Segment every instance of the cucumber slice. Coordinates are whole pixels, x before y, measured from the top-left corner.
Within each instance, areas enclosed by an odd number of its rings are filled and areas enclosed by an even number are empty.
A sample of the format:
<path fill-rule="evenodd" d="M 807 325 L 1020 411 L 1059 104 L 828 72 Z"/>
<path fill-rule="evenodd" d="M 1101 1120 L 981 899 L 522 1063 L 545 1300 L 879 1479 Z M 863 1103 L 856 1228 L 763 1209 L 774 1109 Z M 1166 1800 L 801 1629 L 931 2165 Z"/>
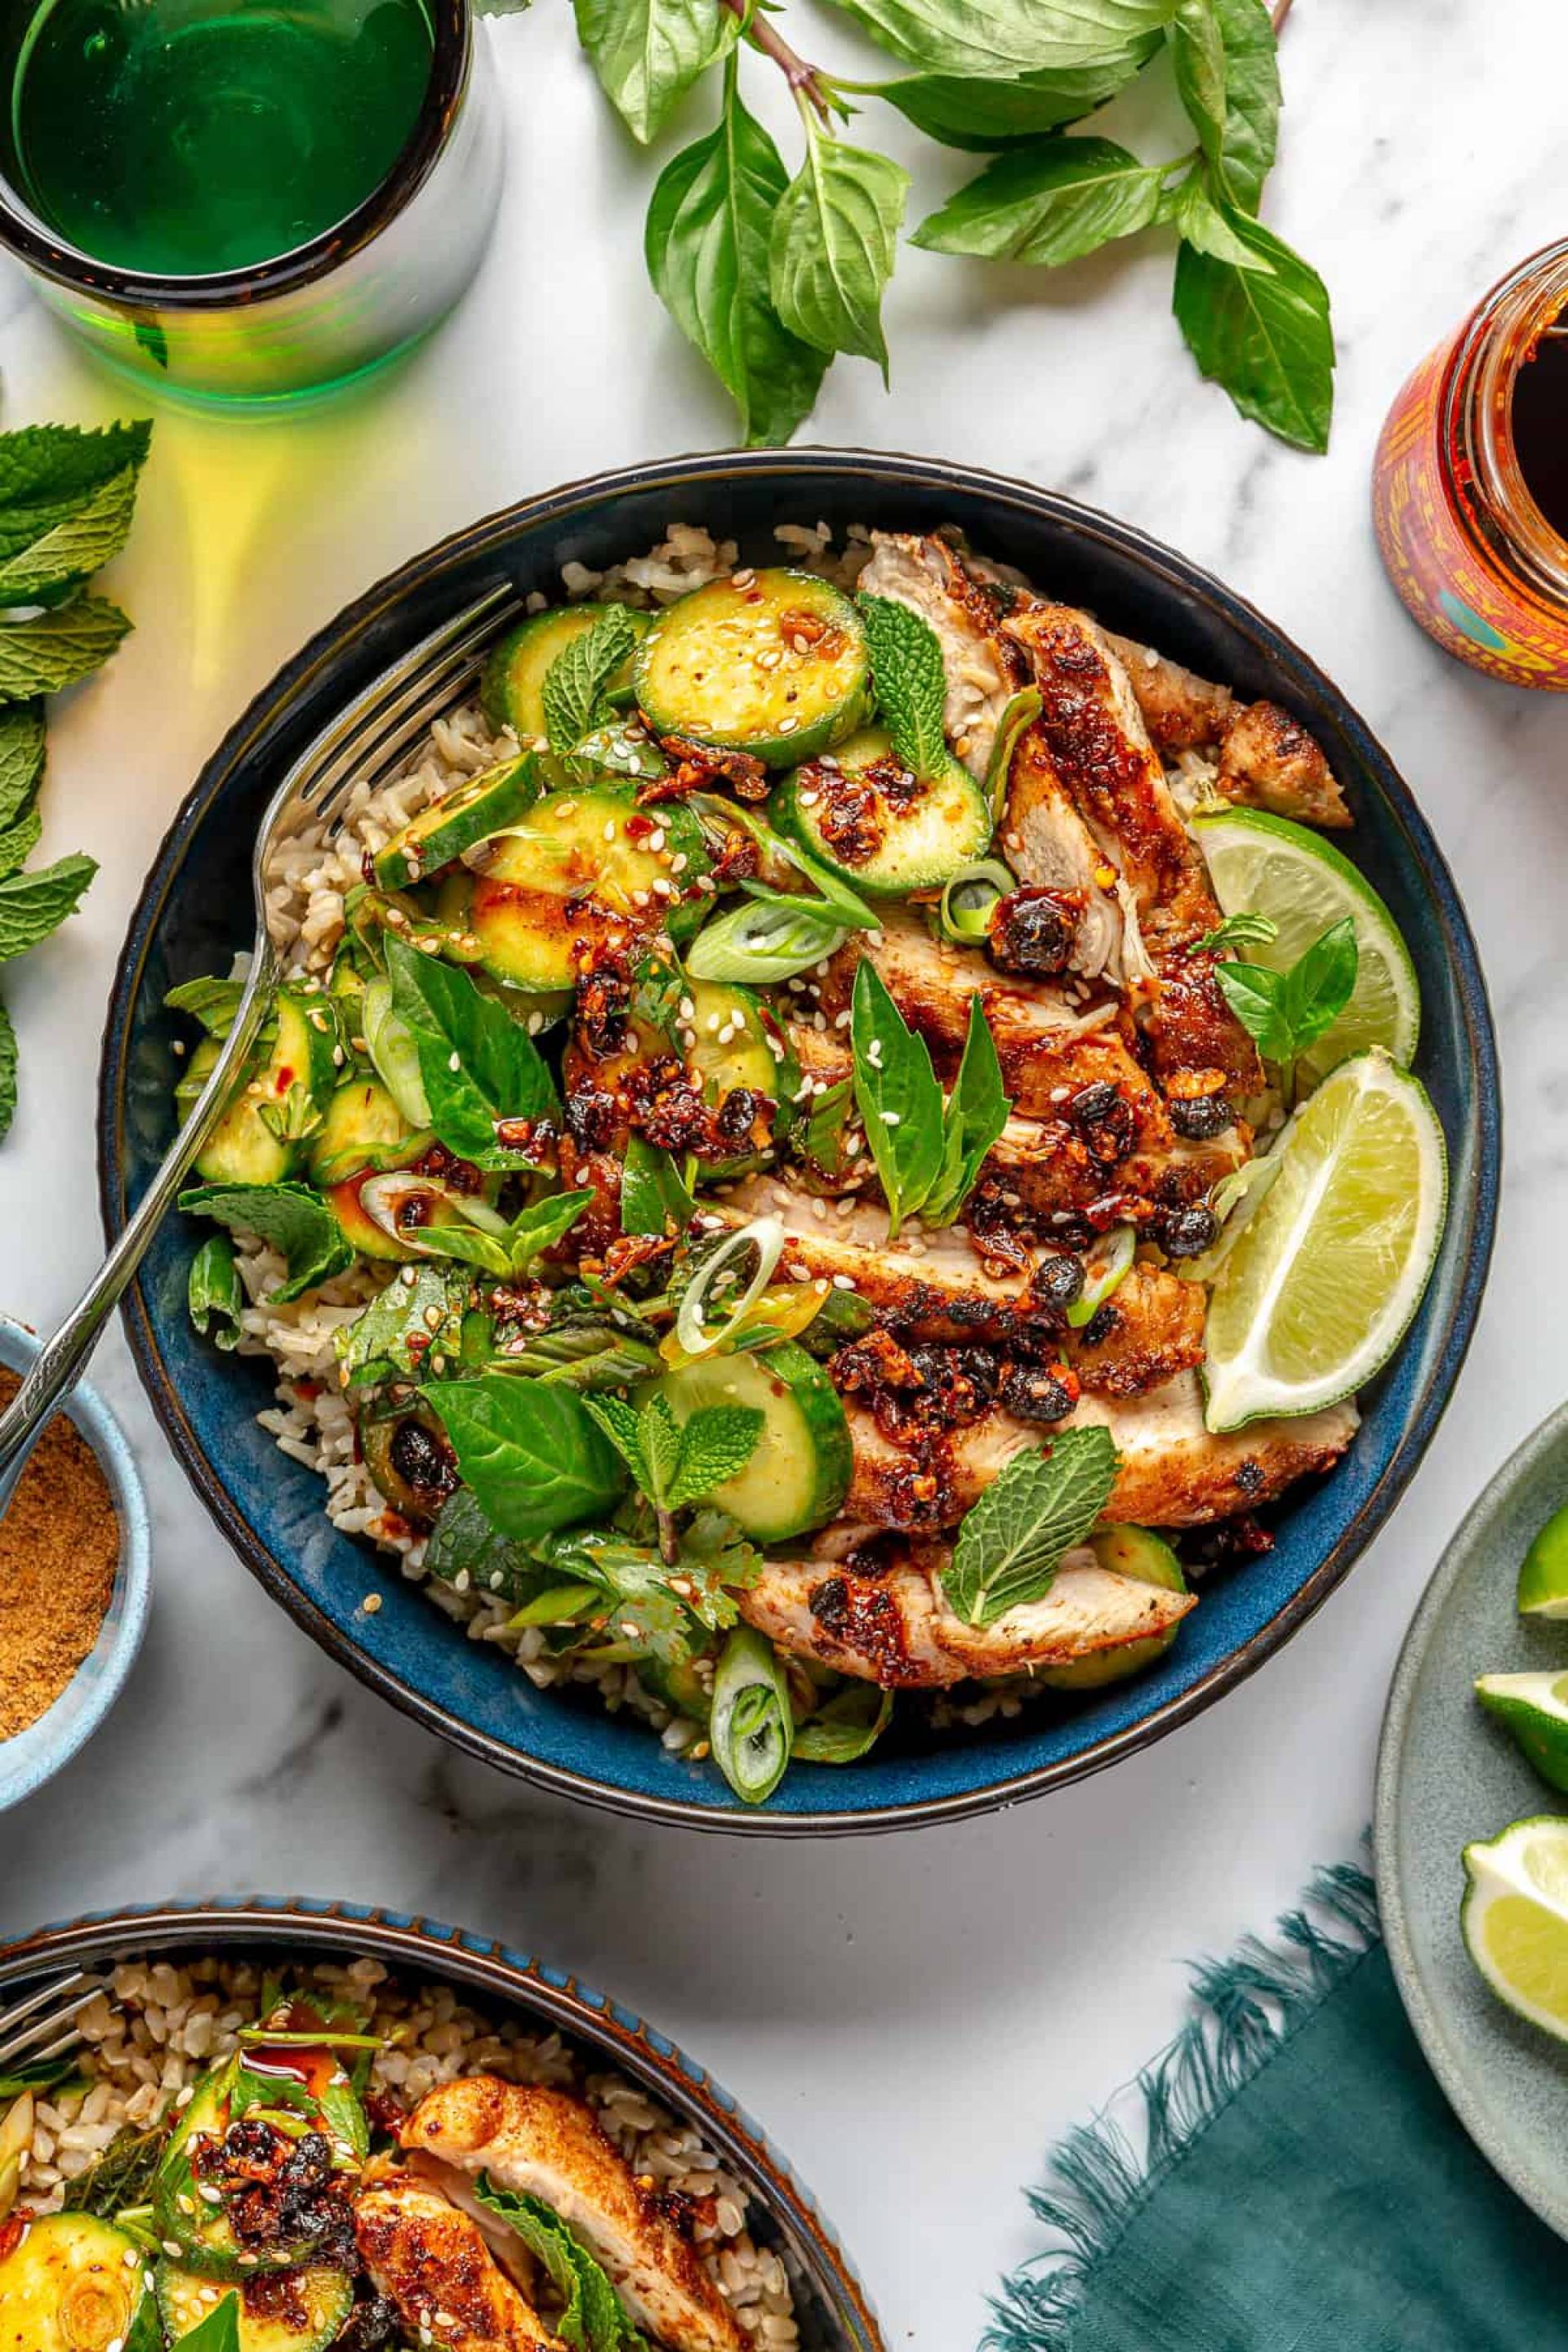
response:
<path fill-rule="evenodd" d="M 199 2138 L 222 2139 L 232 2118 L 232 2094 L 239 2062 L 232 2060 L 204 2076 L 163 2154 L 153 2185 L 153 2221 L 156 2232 L 163 2246 L 177 2245 L 191 2262 L 217 2278 L 237 2278 L 255 2270 L 285 2268 L 298 2256 L 295 2249 L 261 2252 L 255 2263 L 240 2263 L 241 2250 L 224 2209 L 201 2198 L 190 2161 L 192 2142 Z"/>
<path fill-rule="evenodd" d="M 719 749 L 748 752 L 769 766 L 784 767 L 828 749 L 858 727 L 870 713 L 869 653 L 861 619 L 850 599 L 806 572 L 778 568 L 734 574 L 693 591 L 659 614 L 637 652 L 634 671 L 637 700 L 657 733 L 681 737 Z"/>
<path fill-rule="evenodd" d="M 297 1164 L 339 1075 L 332 1055 L 338 1042 L 336 1021 L 328 997 L 280 990 L 262 1052 L 246 1069 L 216 1126 L 195 1161 L 195 1171 L 205 1181 L 219 1183 L 274 1183 L 284 1180 Z M 195 1049 L 174 1095 L 181 1118 L 187 1117 L 218 1055 L 217 1043 L 207 1037 Z"/>
<path fill-rule="evenodd" d="M 266 2313 L 251 2311 L 241 2294 L 237 2317 L 238 2352 L 321 2352 L 339 2336 L 353 2303 L 353 2284 L 341 2269 L 314 2264 L 277 2277 Z M 237 2292 L 233 2286 L 163 2258 L 156 2265 L 155 2286 L 159 2315 L 170 2346 L 177 2344 L 210 2318 L 223 2296 Z"/>
<path fill-rule="evenodd" d="M 481 706 L 494 727 L 509 727 L 523 741 L 547 740 L 542 700 L 543 678 L 559 653 L 602 614 L 603 605 L 590 603 L 548 611 L 531 616 L 500 641 L 487 660 L 480 685 Z M 607 689 L 612 699 L 625 703 L 632 699 L 632 664 L 630 659 Z M 641 635 L 652 626 L 652 615 L 636 608 L 626 608 Z"/>
<path fill-rule="evenodd" d="M 841 746 L 831 761 L 814 761 L 788 776 L 773 801 L 773 822 L 834 870 L 862 887 L 886 896 L 942 887 L 964 867 L 982 858 L 991 840 L 992 816 L 984 791 L 955 759 L 947 758 L 939 775 L 918 779 L 893 753 L 889 737 L 881 728 L 864 729 Z"/>
<path fill-rule="evenodd" d="M 531 753 L 478 774 L 417 814 L 374 856 L 375 879 L 385 888 L 403 889 L 449 863 L 524 814 L 542 788 L 538 761 Z"/>
<path fill-rule="evenodd" d="M 145 2253 L 132 2237 L 110 2222 L 82 2212 L 55 2214 L 29 2221 L 15 2248 L 0 2261 L 0 2347 L 6 2352 L 107 2352 L 126 2340 L 144 2301 Z"/>
<path fill-rule="evenodd" d="M 1152 1530 L 1133 1526 L 1112 1526 L 1096 1532 L 1089 1539 L 1100 1566 L 1107 1570 L 1170 1591 L 1184 1592 L 1188 1589 L 1179 1562 L 1171 1547 Z M 1052 1688 L 1081 1691 L 1107 1686 L 1145 1670 L 1165 1654 L 1180 1631 L 1179 1622 L 1159 1635 L 1074 1661 L 1068 1664 L 1035 1670 L 1036 1678 Z"/>
<path fill-rule="evenodd" d="M 417 1130 L 405 1119 L 386 1087 L 374 1077 L 353 1079 L 338 1088 L 328 1103 L 321 1127 L 310 1139 L 308 1170 L 311 1181 L 323 1189 L 338 1187 L 346 1177 L 408 1165 L 434 1140 L 428 1130 Z"/>
<path fill-rule="evenodd" d="M 417 1401 L 412 1404 L 370 1403 L 358 1415 L 358 1434 L 365 1465 L 377 1490 L 395 1509 L 421 1527 L 433 1520 L 452 1490 L 455 1475 L 452 1453 L 440 1422 L 431 1409 Z"/>
<path fill-rule="evenodd" d="M 596 770 L 644 782 L 656 780 L 668 772 L 670 763 L 645 726 L 634 716 L 595 730 L 582 739 L 565 757 L 564 766 L 583 782 L 594 782 Z"/>
<path fill-rule="evenodd" d="M 543 994 L 574 985 L 582 945 L 596 936 L 593 919 L 583 913 L 584 901 L 643 929 L 662 923 L 673 938 L 684 937 L 700 919 L 704 902 L 682 904 L 681 894 L 708 865 L 703 830 L 693 814 L 673 803 L 651 812 L 639 807 L 632 791 L 608 784 L 549 793 L 487 848 L 473 885 L 468 919 L 488 971 L 514 987 Z"/>
<path fill-rule="evenodd" d="M 681 1025 L 687 1060 L 709 1105 L 716 1107 L 731 1093 L 742 1088 L 770 1099 L 775 1108 L 770 1128 L 775 1137 L 792 1116 L 801 1072 L 772 1013 L 752 992 L 739 985 L 687 979 L 692 1018 Z M 756 1153 L 721 1162 L 705 1162 L 708 1178 L 738 1174 L 757 1165 Z"/>
<path fill-rule="evenodd" d="M 681 1423 L 700 1407 L 726 1404 L 756 1407 L 765 1417 L 758 1444 L 744 1469 L 705 1499 L 731 1517 L 757 1542 L 779 1541 L 824 1525 L 837 1514 L 848 1489 L 853 1449 L 842 1405 L 825 1370 L 799 1345 L 786 1340 L 758 1354 L 707 1355 L 665 1376 L 658 1386 Z"/>

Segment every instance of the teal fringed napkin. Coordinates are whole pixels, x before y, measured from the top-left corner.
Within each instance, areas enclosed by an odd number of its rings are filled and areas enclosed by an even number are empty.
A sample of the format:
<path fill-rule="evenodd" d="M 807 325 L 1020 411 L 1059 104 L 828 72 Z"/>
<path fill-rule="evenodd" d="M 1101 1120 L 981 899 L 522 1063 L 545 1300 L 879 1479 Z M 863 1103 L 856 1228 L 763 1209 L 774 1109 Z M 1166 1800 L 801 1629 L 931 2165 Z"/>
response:
<path fill-rule="evenodd" d="M 1250 1939 L 1232 1959 L 1196 1971 L 1194 2020 L 1138 2082 L 1144 2147 L 1108 2118 L 1073 2132 L 1050 2159 L 1046 2185 L 1029 2201 L 1056 2242 L 1007 2283 L 985 2341 L 989 2352 L 1514 2352 L 1568 2347 L 1568 2250 L 1501 2182 L 1458 2127 L 1407 2026 L 1380 1939 L 1373 1885 L 1358 1869 L 1324 1871 L 1269 1947 Z"/>

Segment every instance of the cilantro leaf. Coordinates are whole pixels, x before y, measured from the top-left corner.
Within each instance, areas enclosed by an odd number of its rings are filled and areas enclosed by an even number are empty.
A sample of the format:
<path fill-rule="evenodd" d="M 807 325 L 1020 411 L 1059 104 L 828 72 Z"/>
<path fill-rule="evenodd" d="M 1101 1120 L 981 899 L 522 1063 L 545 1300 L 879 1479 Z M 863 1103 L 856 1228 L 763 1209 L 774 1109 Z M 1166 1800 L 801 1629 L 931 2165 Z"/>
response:
<path fill-rule="evenodd" d="M 354 1256 L 328 1206 L 307 1186 L 285 1182 L 274 1184 L 199 1186 L 180 1193 L 178 1205 L 188 1213 L 205 1215 L 233 1232 L 259 1236 L 285 1256 L 286 1282 L 271 1296 L 274 1304 L 288 1303 L 347 1269 Z"/>
<path fill-rule="evenodd" d="M 764 1564 L 762 1553 L 748 1541 L 736 1523 L 721 1511 L 710 1507 L 696 1513 L 680 1538 L 680 1568 L 694 1586 L 689 1605 L 710 1630 L 721 1630 L 736 1622 L 737 1612 L 728 1591 L 750 1588 L 760 1579 Z"/>
<path fill-rule="evenodd" d="M 92 673 L 108 658 L 132 625 L 115 605 L 101 598 L 83 595 L 28 620 L 0 625 L 0 701 L 22 700 L 63 689 Z"/>
<path fill-rule="evenodd" d="M 1014 1105 L 1005 1091 L 994 1044 L 979 996 L 971 997 L 968 1030 L 958 1075 L 943 1115 L 942 1170 L 921 1213 L 927 1223 L 940 1226 L 952 1222 L 977 1181 L 984 1160 L 1005 1128 Z"/>
<path fill-rule="evenodd" d="M 871 961 L 864 958 L 858 966 L 853 993 L 851 1035 L 854 1053 L 854 1090 L 889 1211 L 890 1238 L 897 1235 L 903 1218 L 920 1210 L 942 1173 L 944 1149 L 943 1100 L 925 1043 L 909 1029 Z"/>
<path fill-rule="evenodd" d="M 553 750 L 567 752 L 605 718 L 604 691 L 637 643 L 637 626 L 626 606 L 610 603 L 598 611 L 588 626 L 574 635 L 550 663 L 542 681 L 542 695 L 546 734 Z"/>
<path fill-rule="evenodd" d="M 199 1334 L 211 1337 L 220 1351 L 233 1351 L 240 1339 L 240 1317 L 245 1302 L 232 1244 L 226 1233 L 210 1235 L 193 1256 L 187 1280 L 187 1304 L 191 1322 Z"/>
<path fill-rule="evenodd" d="M 32 701 L 0 709 L 0 825 L 9 825 L 24 814 L 35 797 L 43 779 L 46 753 L 45 729 L 42 703 Z"/>
<path fill-rule="evenodd" d="M 17 605 L 31 603 L 48 591 L 83 580 L 119 552 L 128 537 L 134 509 L 138 479 L 135 467 L 128 467 L 107 480 L 81 504 L 0 562 L 0 605 Z"/>
<path fill-rule="evenodd" d="M 990 1625 L 1012 1608 L 1042 1599 L 1049 1590 L 1064 1553 L 1089 1535 L 1109 1500 L 1118 1473 L 1119 1456 L 1108 1429 L 1096 1426 L 1067 1430 L 1047 1448 L 1030 1447 L 1012 1457 L 965 1516 L 942 1580 L 948 1602 L 966 1623 Z"/>
<path fill-rule="evenodd" d="M 73 910 L 98 869 L 94 858 L 77 853 L 35 872 L 13 873 L 0 882 L 0 961 L 23 953 L 47 939 Z"/>
<path fill-rule="evenodd" d="M 526 1030 L 503 1003 L 482 994 L 468 973 L 388 935 L 386 941 L 387 970 L 393 983 L 395 1010 L 415 1038 L 422 1081 L 437 1135 L 449 1150 L 486 1170 L 506 1170 L 526 1165 L 525 1156 L 498 1142 L 497 1121 L 548 1117 L 557 1107 L 549 1070 Z"/>
<path fill-rule="evenodd" d="M 862 593 L 857 600 L 869 642 L 875 697 L 899 759 L 919 777 L 928 779 L 941 775 L 948 757 L 943 720 L 947 687 L 941 646 L 933 630 L 921 615 L 895 600 Z"/>
<path fill-rule="evenodd" d="M 631 1235 L 663 1235 L 669 1221 L 683 1229 L 695 1213 L 695 1202 L 668 1152 L 647 1142 L 639 1133 L 630 1137 L 622 1170 L 620 1202 L 621 1231 Z"/>

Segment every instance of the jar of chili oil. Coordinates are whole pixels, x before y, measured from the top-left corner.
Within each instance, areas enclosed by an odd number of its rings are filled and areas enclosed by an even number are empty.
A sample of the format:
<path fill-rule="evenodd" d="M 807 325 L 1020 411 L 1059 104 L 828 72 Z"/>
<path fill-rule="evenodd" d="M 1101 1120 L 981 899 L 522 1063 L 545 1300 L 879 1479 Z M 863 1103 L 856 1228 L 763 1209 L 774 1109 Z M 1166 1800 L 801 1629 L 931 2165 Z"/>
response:
<path fill-rule="evenodd" d="M 1534 255 L 1492 289 L 1463 325 L 1417 368 L 1393 407 L 1380 438 L 1373 476 L 1373 509 L 1379 545 L 1395 588 L 1416 621 L 1446 650 L 1476 667 L 1514 684 L 1568 692 L 1568 239 Z"/>

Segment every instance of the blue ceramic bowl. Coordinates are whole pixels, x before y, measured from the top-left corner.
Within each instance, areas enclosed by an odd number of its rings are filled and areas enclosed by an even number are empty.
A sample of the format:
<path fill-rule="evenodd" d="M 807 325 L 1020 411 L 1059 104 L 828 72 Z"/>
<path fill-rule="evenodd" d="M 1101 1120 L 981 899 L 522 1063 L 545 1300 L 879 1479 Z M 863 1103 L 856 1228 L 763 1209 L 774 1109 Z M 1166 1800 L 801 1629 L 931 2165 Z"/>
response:
<path fill-rule="evenodd" d="M 150 1599 L 151 1550 L 148 1517 L 140 1475 L 123 1433 L 96 1392 L 83 1383 L 77 1388 L 65 1411 L 95 1453 L 108 1482 L 121 1525 L 120 1555 L 110 1604 L 94 1645 L 54 1705 L 25 1731 L 0 1742 L 0 1811 L 18 1803 L 49 1780 L 97 1729 L 117 1699 L 142 1640 Z M 0 1363 L 19 1375 L 30 1370 L 41 1345 L 34 1335 L 14 1322 L 0 1319 Z"/>
<path fill-rule="evenodd" d="M 779 2256 L 789 2276 L 803 2352 L 886 2352 L 885 2342 L 863 2287 L 812 2196 L 760 2128 L 703 2067 L 637 2016 L 578 1979 L 511 1948 L 433 1920 L 361 1906 L 256 1895 L 145 1906 L 57 1924 L 0 1948 L 0 2011 L 66 1967 L 111 1965 L 131 1958 L 181 1961 L 204 1956 L 248 1957 L 275 1967 L 324 1957 L 339 1963 L 371 1954 L 405 1977 L 454 1986 L 492 2017 L 514 2016 L 530 2030 L 559 2032 L 601 2062 L 636 2079 L 678 2116 L 693 2125 L 750 2191 L 752 2235 Z"/>
<path fill-rule="evenodd" d="M 756 1833 L 870 1830 L 954 1818 L 1018 1800 L 1097 1769 L 1183 1723 L 1260 1664 L 1321 1603 L 1384 1521 L 1428 1444 L 1464 1357 L 1489 1259 L 1499 1185 L 1500 1099 L 1495 1045 L 1476 949 L 1442 855 L 1390 760 L 1324 675 L 1249 605 L 1183 559 L 1131 530 L 1058 496 L 964 468 L 897 456 L 805 449 L 672 460 L 566 487 L 487 519 L 385 579 L 318 635 L 255 701 L 208 763 L 165 838 L 136 910 L 114 987 L 101 1069 L 100 1150 L 106 1225 L 115 1234 L 172 1132 L 174 1023 L 161 1009 L 169 986 L 226 963 L 250 934 L 247 865 L 254 825 L 280 770 L 376 671 L 500 576 L 550 593 L 568 560 L 601 569 L 654 542 L 676 519 L 740 540 L 743 559 L 774 561 L 773 526 L 785 521 L 920 529 L 956 520 L 977 545 L 1199 671 L 1283 705 L 1316 733 L 1356 814 L 1353 855 L 1391 906 L 1415 958 L 1426 1011 L 1418 1066 L 1447 1131 L 1452 1175 L 1449 1221 L 1426 1299 L 1394 1362 L 1368 1394 L 1363 1429 L 1332 1476 L 1295 1490 L 1267 1558 L 1206 1583 L 1204 1602 L 1158 1670 L 1074 1702 L 1042 1702 L 1011 1721 L 939 1738 L 910 1720 L 855 1768 L 795 1767 L 763 1811 L 740 1809 L 712 1766 L 672 1759 L 642 1727 L 558 1693 L 539 1694 L 497 1652 L 463 1640 L 416 1591 L 328 1525 L 314 1475 L 282 1456 L 252 1417 L 267 1398 L 266 1367 L 216 1353 L 192 1333 L 184 1307 L 190 1232 L 172 1219 L 126 1306 L 131 1341 L 144 1381 L 188 1475 L 246 1562 L 299 1622 L 364 1681 L 458 1746 L 549 1787 L 636 1815 Z M 371 1618 L 358 1605 L 373 1584 L 385 1600 Z"/>

